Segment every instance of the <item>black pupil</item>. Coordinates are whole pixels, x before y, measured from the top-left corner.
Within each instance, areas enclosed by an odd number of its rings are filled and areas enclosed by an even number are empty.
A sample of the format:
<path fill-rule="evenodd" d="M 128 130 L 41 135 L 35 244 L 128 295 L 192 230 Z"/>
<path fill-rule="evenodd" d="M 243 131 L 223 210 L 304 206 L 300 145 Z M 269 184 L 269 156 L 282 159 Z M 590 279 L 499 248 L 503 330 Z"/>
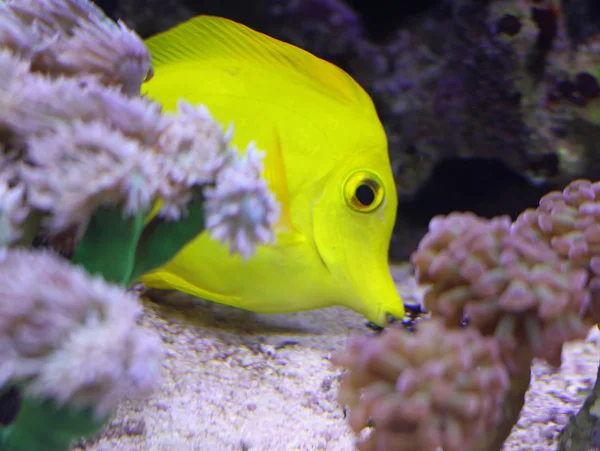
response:
<path fill-rule="evenodd" d="M 357 187 L 355 194 L 358 201 L 364 206 L 370 206 L 374 202 L 375 198 L 375 193 L 372 187 L 366 184 L 362 184 Z"/>

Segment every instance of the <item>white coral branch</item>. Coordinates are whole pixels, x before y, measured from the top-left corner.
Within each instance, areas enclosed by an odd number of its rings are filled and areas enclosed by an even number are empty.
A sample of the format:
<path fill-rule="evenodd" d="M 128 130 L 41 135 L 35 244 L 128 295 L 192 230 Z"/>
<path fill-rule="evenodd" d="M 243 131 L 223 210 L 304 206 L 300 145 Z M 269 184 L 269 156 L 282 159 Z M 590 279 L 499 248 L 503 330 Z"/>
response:
<path fill-rule="evenodd" d="M 146 396 L 157 387 L 160 377 L 162 347 L 159 337 L 136 325 L 142 307 L 136 296 L 114 285 L 108 284 L 101 278 L 88 275 L 84 270 L 48 251 L 29 252 L 25 250 L 10 249 L 0 261 L 0 386 L 10 383 L 23 384 L 28 395 L 44 399 L 51 399 L 60 405 L 66 404 L 75 408 L 93 408 L 98 419 L 103 419 L 122 399 Z"/>
<path fill-rule="evenodd" d="M 114 73 L 114 63 L 126 53 L 132 65 L 145 62 L 146 49 L 138 48 L 138 38 L 123 26 L 112 23 L 88 0 L 24 0 L 0 4 L 0 8 L 10 12 L 0 23 L 0 123 L 24 149 L 26 161 L 20 174 L 27 186 L 27 197 L 31 207 L 48 215 L 45 221 L 52 233 L 58 234 L 75 225 L 83 232 L 95 208 L 106 205 L 120 206 L 126 216 L 148 212 L 159 200 L 162 204 L 158 215 L 169 220 L 179 220 L 187 215 L 187 203 L 201 191 L 206 200 L 207 226 L 216 240 L 230 243 L 230 250 L 249 258 L 257 244 L 271 242 L 274 238 L 272 228 L 278 217 L 278 206 L 262 177 L 262 154 L 251 145 L 244 155 L 231 147 L 232 128 L 225 132 L 205 106 L 180 101 L 175 112 L 163 114 L 159 104 L 145 97 L 125 95 L 121 88 L 127 77 L 118 76 L 120 85 L 108 87 L 105 77 Z M 45 38 L 47 45 L 22 49 L 30 44 L 23 30 Z M 52 66 L 51 75 L 37 71 L 40 66 Z M 142 71 L 132 76 L 139 85 Z"/>
<path fill-rule="evenodd" d="M 229 146 L 231 134 L 224 134 L 221 124 L 214 119 L 204 105 L 195 106 L 183 101 L 179 101 L 176 114 L 167 113 L 164 117 L 165 126 L 158 140 L 156 148 L 156 155 L 161 169 L 161 184 L 159 189 L 163 203 L 161 210 L 158 214 L 171 220 L 177 220 L 186 214 L 186 206 L 192 196 L 192 188 L 205 185 L 214 184 L 217 172 L 232 158 L 233 153 Z"/>
<path fill-rule="evenodd" d="M 61 124 L 54 132 L 28 140 L 28 165 L 22 167 L 21 176 L 27 186 L 29 202 L 37 209 L 51 212 L 47 222 L 50 229 L 58 233 L 74 225 L 85 224 L 95 210 L 102 206 L 121 205 L 124 215 L 131 217 L 140 212 L 149 211 L 154 200 L 157 189 L 158 171 L 155 160 L 150 153 L 143 150 L 138 141 L 127 137 L 119 131 L 111 129 L 100 121 L 85 122 L 74 121 Z"/>
<path fill-rule="evenodd" d="M 207 199 L 205 207 L 207 214 L 206 225 L 214 239 L 223 242 L 228 242 L 230 251 L 241 254 L 245 258 L 249 257 L 255 252 L 256 243 L 266 244 L 275 241 L 273 228 L 280 215 L 280 208 L 274 196 L 269 190 L 266 180 L 261 176 L 264 153 L 256 149 L 255 143 L 251 142 L 244 155 L 237 155 L 217 173 L 215 188 L 206 188 L 205 193 Z"/>
<path fill-rule="evenodd" d="M 121 86 L 125 93 L 132 95 L 139 94 L 140 85 L 151 73 L 151 59 L 148 51 L 140 37 L 122 22 L 116 23 L 108 19 L 99 7 L 87 0 L 14 0 L 0 4 L 0 45 L 4 45 L 31 59 L 35 68 L 56 75 L 62 74 L 75 75 L 92 74 L 97 76 L 104 84 Z"/>

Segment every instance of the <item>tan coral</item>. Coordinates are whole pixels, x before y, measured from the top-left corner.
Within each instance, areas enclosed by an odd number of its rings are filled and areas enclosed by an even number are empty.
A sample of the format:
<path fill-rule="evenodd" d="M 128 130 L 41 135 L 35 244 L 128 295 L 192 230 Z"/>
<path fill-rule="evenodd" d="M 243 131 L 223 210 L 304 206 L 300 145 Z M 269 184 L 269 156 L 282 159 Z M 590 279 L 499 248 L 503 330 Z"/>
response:
<path fill-rule="evenodd" d="M 431 221 L 429 230 L 411 259 L 417 270 L 416 275 L 418 282 L 430 285 L 424 297 L 425 306 L 433 315 L 444 318 L 449 325 L 456 327 L 463 319 L 486 335 L 495 335 L 502 344 L 505 361 L 514 374 L 528 370 L 533 357 L 540 357 L 555 365 L 560 365 L 562 345 L 566 341 L 584 338 L 590 326 L 581 319 L 588 306 L 589 296 L 586 290 L 587 275 L 584 270 L 571 267 L 569 263 L 558 256 L 543 239 L 522 236 L 511 224 L 510 217 L 501 217 L 487 220 L 468 213 L 453 213 L 446 217 L 437 217 Z"/>
<path fill-rule="evenodd" d="M 549 193 L 542 198 L 537 209 L 528 209 L 521 214 L 515 222 L 515 227 L 519 233 L 532 239 L 541 239 L 547 242 L 556 253 L 569 262 L 571 266 L 586 269 L 589 273 L 589 282 L 588 286 L 592 294 L 592 305 L 597 321 L 600 317 L 598 311 L 600 288 L 600 182 L 593 183 L 588 180 L 577 180 L 570 183 L 562 192 L 556 191 Z"/>
<path fill-rule="evenodd" d="M 372 420 L 375 427 L 366 440 L 359 443 L 358 448 L 363 451 L 434 451 L 440 447 L 447 451 L 463 451 L 481 449 L 488 434 L 502 419 L 502 405 L 509 388 L 509 378 L 495 339 L 483 337 L 476 329 L 448 330 L 441 320 L 434 319 L 420 322 L 414 333 L 398 328 L 388 328 L 379 336 L 356 337 L 344 351 L 339 352 L 332 357 L 333 363 L 348 369 L 342 380 L 339 395 L 340 402 L 350 406 L 349 424 L 358 435 Z"/>
<path fill-rule="evenodd" d="M 562 192 L 556 191 L 547 194 L 540 200 L 538 208 L 525 210 L 515 221 L 515 226 L 522 235 L 539 237 L 548 242 L 553 250 L 576 266 L 587 267 L 595 256 L 600 256 L 600 182 L 593 183 L 588 180 L 577 180 L 570 183 Z"/>

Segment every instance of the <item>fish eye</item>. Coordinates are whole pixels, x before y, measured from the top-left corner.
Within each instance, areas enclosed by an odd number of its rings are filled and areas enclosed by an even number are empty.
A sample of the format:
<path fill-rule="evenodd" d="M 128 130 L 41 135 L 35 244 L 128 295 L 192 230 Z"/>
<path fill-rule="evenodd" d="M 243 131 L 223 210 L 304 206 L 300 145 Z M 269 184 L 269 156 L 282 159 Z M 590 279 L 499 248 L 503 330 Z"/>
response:
<path fill-rule="evenodd" d="M 368 184 L 365 183 L 358 186 L 355 193 L 356 198 L 361 205 L 368 207 L 374 202 L 375 198 L 375 192 L 373 188 Z"/>
<path fill-rule="evenodd" d="M 369 171 L 358 171 L 349 176 L 345 183 L 344 194 L 347 205 L 354 210 L 363 213 L 369 213 L 378 209 L 383 202 L 385 196 L 383 184 L 377 175 Z"/>

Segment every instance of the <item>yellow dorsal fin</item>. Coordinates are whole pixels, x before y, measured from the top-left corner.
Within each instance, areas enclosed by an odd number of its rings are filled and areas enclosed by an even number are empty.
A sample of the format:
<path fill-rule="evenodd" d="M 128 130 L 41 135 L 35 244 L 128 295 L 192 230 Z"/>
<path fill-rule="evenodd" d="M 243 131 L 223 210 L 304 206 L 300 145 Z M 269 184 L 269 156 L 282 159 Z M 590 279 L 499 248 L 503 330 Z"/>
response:
<path fill-rule="evenodd" d="M 147 39 L 145 43 L 150 51 L 155 69 L 159 70 L 164 66 L 203 61 L 210 62 L 211 67 L 220 66 L 230 68 L 237 62 L 246 62 L 248 67 L 262 68 L 272 72 L 277 71 L 285 77 L 300 83 L 330 97 L 362 109 L 372 110 L 373 106 L 370 98 L 355 80 L 340 68 L 297 47 L 271 37 L 225 18 L 213 16 L 202 15 L 191 19 L 171 29 Z"/>

